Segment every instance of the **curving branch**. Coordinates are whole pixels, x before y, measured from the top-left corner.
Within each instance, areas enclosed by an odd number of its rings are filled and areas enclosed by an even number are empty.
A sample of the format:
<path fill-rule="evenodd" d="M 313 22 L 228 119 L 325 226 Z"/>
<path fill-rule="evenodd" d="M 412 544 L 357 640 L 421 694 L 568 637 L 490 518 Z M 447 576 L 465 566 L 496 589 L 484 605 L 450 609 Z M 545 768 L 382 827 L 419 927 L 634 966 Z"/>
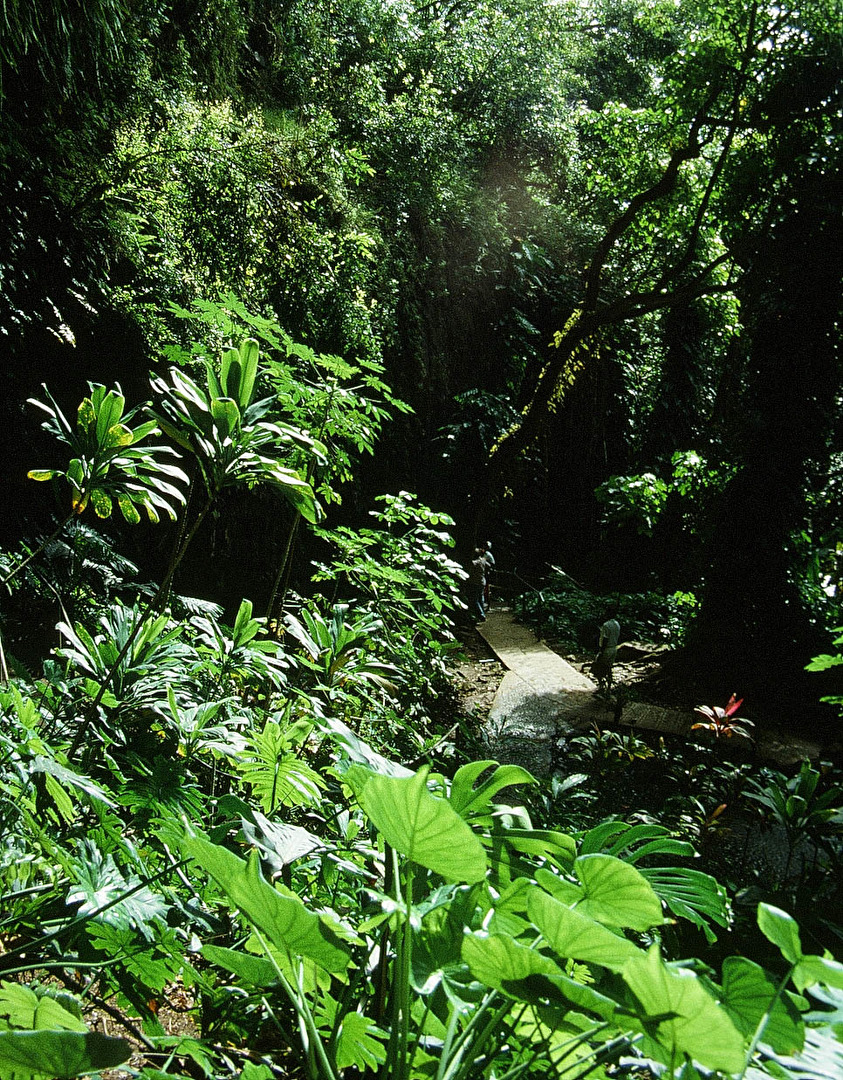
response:
<path fill-rule="evenodd" d="M 621 213 L 612 221 L 597 244 L 584 276 L 582 298 L 563 331 L 557 335 L 553 350 L 542 371 L 519 424 L 506 434 L 493 450 L 489 460 L 489 482 L 497 486 L 510 475 L 517 462 L 541 432 L 554 400 L 558 399 L 560 380 L 567 374 L 571 383 L 583 365 L 582 350 L 608 327 L 711 294 L 731 291 L 731 285 L 717 279 L 716 270 L 733 259 L 732 253 L 720 254 L 687 278 L 698 252 L 700 236 L 717 186 L 733 148 L 734 139 L 741 126 L 741 101 L 749 75 L 755 44 L 755 18 L 750 18 L 739 65 L 735 68 L 721 118 L 715 121 L 711 114 L 725 87 L 722 81 L 711 87 L 690 124 L 683 144 L 675 149 L 658 180 L 633 196 Z M 686 163 L 700 157 L 719 131 L 726 129 L 679 257 L 665 265 L 648 287 L 633 288 L 617 299 L 605 301 L 602 295 L 603 273 L 613 250 L 646 209 L 674 194 Z"/>

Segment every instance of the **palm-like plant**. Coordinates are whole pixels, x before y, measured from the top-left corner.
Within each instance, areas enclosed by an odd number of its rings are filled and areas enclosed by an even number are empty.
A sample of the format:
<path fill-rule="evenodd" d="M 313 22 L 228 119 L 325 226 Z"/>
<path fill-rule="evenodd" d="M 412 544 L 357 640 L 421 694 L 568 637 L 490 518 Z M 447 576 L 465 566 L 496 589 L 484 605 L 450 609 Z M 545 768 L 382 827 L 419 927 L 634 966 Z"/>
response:
<path fill-rule="evenodd" d="M 789 778 L 777 770 L 764 770 L 759 778 L 750 778 L 745 796 L 759 805 L 765 818 L 779 826 L 785 832 L 788 848 L 788 855 L 783 877 L 787 878 L 795 851 L 800 839 L 804 837 L 816 847 L 821 847 L 831 854 L 835 855 L 835 843 L 843 833 L 843 788 L 835 785 L 823 787 L 820 783 L 821 775 L 807 760 L 803 760 L 798 774 Z"/>
<path fill-rule="evenodd" d="M 167 705 L 167 687 L 184 681 L 185 672 L 196 658 L 192 650 L 181 639 L 182 627 L 172 622 L 167 614 L 148 617 L 136 607 L 129 608 L 118 602 L 100 616 L 98 629 L 92 634 L 80 622 L 72 626 L 62 621 L 56 626 L 67 644 L 58 650 L 59 655 L 70 661 L 82 676 L 90 680 L 88 687 L 98 704 L 105 699 L 105 689 L 110 686 L 112 693 L 106 700 L 112 706 L 120 705 L 163 712 Z"/>
<path fill-rule="evenodd" d="M 70 446 L 73 456 L 66 469 L 36 469 L 27 473 L 31 479 L 42 481 L 63 477 L 71 488 L 71 507 L 74 514 L 81 515 L 90 503 L 99 518 L 109 518 L 116 502 L 125 519 L 133 524 L 140 521 L 138 506 L 142 507 L 151 521 L 159 521 L 159 510 L 175 521 L 177 512 L 174 504 L 184 504 L 185 495 L 172 481 L 187 484 L 187 476 L 178 466 L 163 462 L 162 457 L 179 457 L 171 447 L 140 445 L 149 435 L 161 433 L 157 421 L 149 420 L 133 428 L 129 425 L 140 409 L 125 410 L 125 398 L 118 386 L 108 391 L 102 384 L 89 383 L 91 394 L 78 407 L 75 426 L 70 424 L 46 387 L 47 404 L 34 398 L 29 401 L 47 413 L 43 428 Z"/>
<path fill-rule="evenodd" d="M 191 621 L 199 633 L 199 651 L 202 657 L 201 675 L 205 676 L 219 689 L 231 689 L 231 683 L 243 693 L 251 685 L 268 681 L 276 688 L 284 684 L 289 663 L 278 642 L 257 638 L 267 620 L 253 618 L 253 606 L 250 600 L 242 600 L 233 627 L 229 629 L 210 616 L 197 616 Z"/>
<path fill-rule="evenodd" d="M 335 605 L 330 618 L 326 618 L 317 610 L 302 609 L 301 620 L 289 614 L 286 618 L 286 625 L 289 632 L 303 648 L 300 664 L 316 674 L 320 686 L 330 694 L 337 689 L 360 691 L 366 683 L 390 689 L 401 673 L 395 666 L 378 660 L 372 655 L 371 648 L 375 635 L 383 629 L 381 621 L 372 613 L 366 613 L 351 623 L 346 620 L 349 605 Z"/>
<path fill-rule="evenodd" d="M 124 518 L 133 524 L 141 521 L 139 506 L 151 521 L 158 522 L 162 513 L 174 520 L 177 515 L 177 506 L 185 503 L 185 496 L 179 485 L 187 485 L 188 479 L 181 467 L 166 459 L 179 458 L 175 450 L 165 445 L 141 445 L 152 435 L 161 433 L 156 420 L 150 420 L 133 427 L 132 423 L 140 408 L 125 411 L 125 398 L 118 385 L 108 391 L 102 384 L 89 383 L 90 393 L 78 406 L 75 424 L 69 422 L 45 385 L 46 402 L 29 400 L 48 415 L 41 427 L 70 447 L 72 456 L 66 468 L 33 469 L 27 475 L 38 482 L 64 478 L 70 489 L 70 512 L 55 531 L 3 578 L 3 585 L 9 581 L 58 536 L 69 520 L 82 514 L 90 504 L 98 518 L 108 518 L 117 504 Z"/>
<path fill-rule="evenodd" d="M 206 386 L 202 387 L 178 368 L 170 369 L 170 381 L 152 376 L 150 385 L 160 396 L 159 408 L 149 410 L 154 428 L 159 427 L 195 459 L 205 488 L 206 499 L 186 534 L 181 538 L 160 587 L 115 660 L 112 672 L 117 671 L 150 609 L 159 606 L 168 593 L 176 571 L 202 523 L 225 488 L 268 484 L 289 501 L 307 520 L 315 521 L 320 511 L 310 485 L 293 469 L 283 466 L 277 455 L 292 447 L 319 454 L 319 446 L 298 428 L 264 419 L 274 404 L 274 398 L 253 401 L 258 378 L 259 343 L 250 337 L 238 349 L 230 348 L 223 353 L 219 378 L 209 362 L 205 362 Z M 87 726 L 81 725 L 70 749 L 76 751 Z M 109 672 L 100 686 L 97 705 L 114 674 Z"/>
<path fill-rule="evenodd" d="M 283 466 L 278 456 L 280 452 L 293 448 L 319 454 L 319 447 L 306 433 L 288 424 L 265 419 L 276 401 L 271 397 L 254 401 L 259 355 L 258 341 L 247 339 L 238 349 L 230 348 L 223 354 L 220 375 L 206 362 L 206 386 L 202 387 L 180 369 L 171 368 L 169 383 L 162 378 L 153 377 L 150 384 L 160 396 L 160 407 L 150 413 L 166 434 L 195 458 L 206 490 L 208 505 L 214 502 L 223 490 L 232 486 L 266 484 L 272 487 L 296 508 L 308 521 L 315 522 L 320 512 L 311 487 L 294 469 Z"/>

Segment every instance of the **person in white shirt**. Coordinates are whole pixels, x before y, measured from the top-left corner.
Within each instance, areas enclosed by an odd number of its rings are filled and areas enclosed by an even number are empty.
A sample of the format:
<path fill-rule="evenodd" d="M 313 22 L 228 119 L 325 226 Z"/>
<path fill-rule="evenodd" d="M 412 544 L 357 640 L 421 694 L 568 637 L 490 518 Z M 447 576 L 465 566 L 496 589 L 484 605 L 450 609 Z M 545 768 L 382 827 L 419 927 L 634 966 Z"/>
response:
<path fill-rule="evenodd" d="M 480 547 L 483 553 L 482 557 L 485 563 L 484 588 L 484 594 L 483 601 L 485 612 L 488 613 L 490 606 L 490 589 L 491 575 L 495 565 L 495 559 L 491 549 L 491 542 L 488 541 Z"/>

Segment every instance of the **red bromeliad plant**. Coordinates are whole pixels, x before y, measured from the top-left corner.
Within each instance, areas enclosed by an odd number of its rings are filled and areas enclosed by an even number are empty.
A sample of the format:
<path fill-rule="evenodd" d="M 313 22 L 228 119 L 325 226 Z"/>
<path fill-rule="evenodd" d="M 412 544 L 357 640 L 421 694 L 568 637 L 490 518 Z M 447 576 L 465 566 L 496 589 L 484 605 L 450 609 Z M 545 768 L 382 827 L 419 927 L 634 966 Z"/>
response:
<path fill-rule="evenodd" d="M 751 721 L 735 716 L 744 699 L 736 700 L 736 694 L 732 694 L 725 708 L 714 706 L 699 706 L 693 711 L 706 719 L 691 725 L 691 730 L 702 729 L 712 731 L 717 739 L 738 736 L 752 740 L 751 734 L 746 728 L 755 726 Z"/>

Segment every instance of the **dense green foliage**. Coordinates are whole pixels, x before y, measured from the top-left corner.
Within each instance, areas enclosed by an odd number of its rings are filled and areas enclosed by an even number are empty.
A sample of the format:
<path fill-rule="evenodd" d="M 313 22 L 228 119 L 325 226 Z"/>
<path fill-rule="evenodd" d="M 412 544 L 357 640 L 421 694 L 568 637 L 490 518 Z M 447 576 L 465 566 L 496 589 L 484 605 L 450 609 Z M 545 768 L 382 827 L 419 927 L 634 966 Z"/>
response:
<path fill-rule="evenodd" d="M 463 553 L 485 532 L 513 535 L 508 557 L 524 574 L 553 561 L 601 588 L 636 589 L 653 572 L 666 592 L 693 591 L 702 600 L 688 660 L 734 681 L 742 643 L 765 633 L 783 684 L 791 684 L 836 620 L 838 440 L 833 408 L 839 386 L 841 63 L 839 10 L 828 0 L 791 7 L 754 2 L 740 11 L 721 3 L 515 0 L 442 4 L 215 0 L 211 3 L 54 3 L 6 5 L 2 52 L 0 187 L 5 200 L 0 320 L 4 333 L 7 422 L 45 380 L 63 409 L 90 379 L 143 396 L 147 369 L 165 353 L 183 364 L 190 328 L 176 316 L 223 290 L 326 357 L 342 356 L 365 383 L 379 372 L 411 408 L 364 470 L 338 470 L 339 439 L 331 441 L 337 483 L 365 489 L 348 503 L 358 519 L 376 491 L 407 487 L 457 518 Z M 221 499 L 202 541 L 218 553 L 216 593 L 251 522 L 243 523 L 242 499 Z M 5 422 L 3 446 L 14 462 L 8 544 L 33 528 L 19 441 Z M 277 520 L 257 561 L 284 563 L 270 591 L 278 599 L 296 583 L 288 521 Z M 340 418 L 335 369 L 316 360 L 311 384 Z M 339 423 L 371 449 L 370 428 L 357 406 Z M 749 673 L 753 692 L 764 693 L 769 673 Z M 321 408 L 308 390 L 292 410 Z M 327 445 L 328 431 L 293 418 Z"/>
<path fill-rule="evenodd" d="M 531 1076 L 818 1077 L 842 1072 L 840 928 L 807 909 L 805 897 L 839 903 L 841 784 L 830 768 L 761 772 L 724 744 L 750 744 L 736 706 L 701 705 L 697 741 L 683 750 L 599 730 L 564 746 L 548 789 L 519 767 L 474 759 L 449 675 L 468 551 L 493 535 L 501 572 L 552 576 L 518 601 L 523 614 L 570 647 L 587 645 L 608 601 L 619 602 L 626 634 L 676 645 L 717 684 L 778 704 L 783 688 L 839 705 L 839 655 L 814 660 L 816 688 L 797 681 L 840 620 L 840 290 L 841 25 L 834 0 L 791 5 L 691 0 L 132 0 L 6 0 L 0 25 L 0 442 L 7 478 L 0 565 L 0 1080 L 84 1075 L 126 1062 L 129 1043 L 91 1028 L 92 1009 L 135 1036 L 138 1076 L 471 1078 Z M 739 853 L 714 854 L 724 821 L 743 828 L 754 807 L 784 844 L 784 865 L 734 877 Z M 183 1002 L 187 1030 L 168 1035 L 160 1015 Z"/>

